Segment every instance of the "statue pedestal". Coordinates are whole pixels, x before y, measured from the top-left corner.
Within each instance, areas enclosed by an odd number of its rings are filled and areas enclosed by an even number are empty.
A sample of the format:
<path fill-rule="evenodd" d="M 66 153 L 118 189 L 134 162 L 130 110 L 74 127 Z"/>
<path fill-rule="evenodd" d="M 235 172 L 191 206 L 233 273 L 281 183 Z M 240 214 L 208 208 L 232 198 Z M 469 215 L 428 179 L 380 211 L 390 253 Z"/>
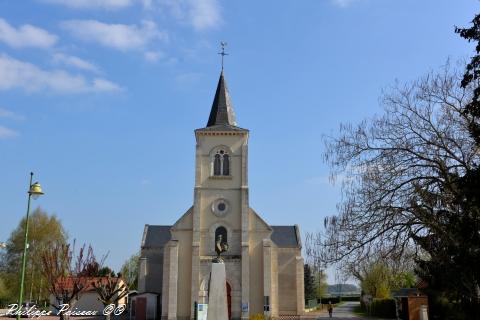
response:
<path fill-rule="evenodd" d="M 213 262 L 210 280 L 209 294 L 208 305 L 207 320 L 228 320 L 228 307 L 227 302 L 226 281 L 225 264 L 222 262 Z"/>

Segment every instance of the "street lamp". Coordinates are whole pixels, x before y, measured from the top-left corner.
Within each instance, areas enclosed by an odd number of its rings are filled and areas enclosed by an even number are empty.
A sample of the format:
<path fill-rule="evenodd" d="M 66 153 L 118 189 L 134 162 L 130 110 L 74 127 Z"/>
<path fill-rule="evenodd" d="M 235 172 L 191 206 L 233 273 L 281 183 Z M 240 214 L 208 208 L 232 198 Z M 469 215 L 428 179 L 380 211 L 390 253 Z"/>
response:
<path fill-rule="evenodd" d="M 30 204 L 31 198 L 36 199 L 40 196 L 44 194 L 42 191 L 41 186 L 38 182 L 32 184 L 33 176 L 33 171 L 30 174 L 30 180 L 28 193 L 28 197 L 27 212 L 25 224 L 25 238 L 23 255 L 22 259 L 22 263 L 21 280 L 20 287 L 18 311 L 20 311 L 22 307 L 23 293 L 24 281 L 25 275 L 26 261 L 26 257 L 28 245 L 28 234 L 29 218 Z M 20 312 L 17 315 L 17 320 L 20 320 Z"/>

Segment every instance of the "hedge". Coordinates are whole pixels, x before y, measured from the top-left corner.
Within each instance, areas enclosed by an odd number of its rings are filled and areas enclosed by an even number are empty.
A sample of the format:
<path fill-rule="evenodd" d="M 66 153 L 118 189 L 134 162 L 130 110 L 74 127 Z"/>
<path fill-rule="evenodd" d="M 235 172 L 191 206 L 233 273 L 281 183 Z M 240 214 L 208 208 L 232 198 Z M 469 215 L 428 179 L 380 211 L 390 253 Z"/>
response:
<path fill-rule="evenodd" d="M 396 318 L 396 309 L 395 300 L 393 299 L 373 299 L 372 303 L 370 305 L 370 315 L 379 317 L 388 318 Z"/>
<path fill-rule="evenodd" d="M 360 296 L 343 296 L 342 298 L 341 296 L 341 301 L 360 301 Z"/>
<path fill-rule="evenodd" d="M 336 297 L 323 297 L 317 302 L 324 304 L 328 304 L 330 301 L 332 304 L 336 304 L 342 301 L 342 297 L 338 297 L 338 296 Z"/>

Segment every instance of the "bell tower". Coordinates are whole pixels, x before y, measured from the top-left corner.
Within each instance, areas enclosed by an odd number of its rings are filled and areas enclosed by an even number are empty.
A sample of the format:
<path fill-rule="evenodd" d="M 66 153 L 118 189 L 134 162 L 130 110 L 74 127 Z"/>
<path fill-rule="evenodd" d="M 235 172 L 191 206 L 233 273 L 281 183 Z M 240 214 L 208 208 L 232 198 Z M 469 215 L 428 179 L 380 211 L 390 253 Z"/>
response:
<path fill-rule="evenodd" d="M 195 176 L 192 241 L 192 301 L 202 301 L 202 293 L 201 286 L 205 273 L 208 274 L 211 257 L 215 255 L 215 236 L 219 234 L 229 243 L 229 249 L 226 255 L 226 261 L 227 283 L 231 277 L 229 286 L 232 286 L 232 307 L 238 308 L 249 300 L 249 213 L 248 186 L 248 141 L 249 131 L 237 126 L 236 118 L 228 90 L 223 70 L 222 69 L 206 127 L 195 130 L 196 144 Z M 241 310 L 233 310 L 238 314 Z"/>

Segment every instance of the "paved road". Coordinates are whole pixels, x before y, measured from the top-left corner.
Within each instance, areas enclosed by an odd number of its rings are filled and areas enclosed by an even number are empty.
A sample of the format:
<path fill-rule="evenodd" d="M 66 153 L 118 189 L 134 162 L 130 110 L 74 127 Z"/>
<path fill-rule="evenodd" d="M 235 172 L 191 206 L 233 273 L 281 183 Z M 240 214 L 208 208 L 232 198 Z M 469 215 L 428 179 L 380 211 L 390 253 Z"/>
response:
<path fill-rule="evenodd" d="M 332 318 L 329 318 L 328 312 L 326 310 L 307 313 L 302 319 L 326 319 L 347 320 L 365 320 L 369 318 L 367 318 L 358 316 L 353 313 L 354 308 L 359 305 L 359 302 L 345 302 L 334 309 Z M 375 320 L 381 320 L 380 318 Z"/>

